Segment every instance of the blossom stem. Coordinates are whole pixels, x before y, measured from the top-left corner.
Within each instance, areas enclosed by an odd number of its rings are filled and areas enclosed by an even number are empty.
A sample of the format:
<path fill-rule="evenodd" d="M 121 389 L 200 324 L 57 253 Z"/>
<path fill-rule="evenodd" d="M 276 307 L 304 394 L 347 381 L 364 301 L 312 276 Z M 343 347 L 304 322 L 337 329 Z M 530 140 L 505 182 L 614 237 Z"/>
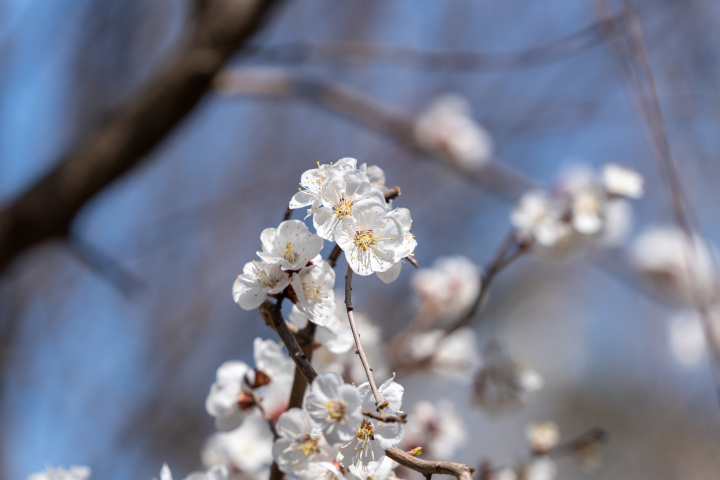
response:
<path fill-rule="evenodd" d="M 424 475 L 431 475 L 435 474 L 455 476 L 459 480 L 472 480 L 472 474 L 475 470 L 466 465 L 458 463 L 446 461 L 427 461 L 410 455 L 406 452 L 398 448 L 390 448 L 385 451 L 387 456 L 401 465 Z"/>
<path fill-rule="evenodd" d="M 345 285 L 345 300 L 347 311 L 349 321 L 356 347 L 356 352 L 359 356 L 367 377 L 370 386 L 375 399 L 376 406 L 380 409 L 380 396 L 372 374 L 372 369 L 371 369 L 361 343 L 359 334 L 354 320 L 354 316 L 351 295 L 352 287 L 351 287 L 353 271 L 351 267 L 348 266 Z"/>
<path fill-rule="evenodd" d="M 404 424 L 407 423 L 406 416 L 407 418 L 407 414 L 402 414 L 398 416 L 394 415 L 389 415 L 383 412 L 375 412 L 363 410 L 362 413 L 365 416 L 378 420 L 382 422 L 391 423 L 400 423 Z"/>

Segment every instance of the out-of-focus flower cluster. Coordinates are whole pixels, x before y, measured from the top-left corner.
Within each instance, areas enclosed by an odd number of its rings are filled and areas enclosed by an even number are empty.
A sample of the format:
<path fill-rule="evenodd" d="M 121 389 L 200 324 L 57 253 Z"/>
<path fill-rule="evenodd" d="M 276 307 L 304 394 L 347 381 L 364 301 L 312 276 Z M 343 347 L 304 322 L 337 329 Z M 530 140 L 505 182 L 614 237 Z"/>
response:
<path fill-rule="evenodd" d="M 567 174 L 554 190 L 534 190 L 524 194 L 511 213 L 511 223 L 515 227 L 518 237 L 536 250 L 540 254 L 553 258 L 562 258 L 595 240 L 611 244 L 620 242 L 627 233 L 631 222 L 631 211 L 627 199 L 639 199 L 643 193 L 643 179 L 638 173 L 624 167 L 608 163 L 603 169 L 599 178 L 590 170 L 578 168 Z"/>

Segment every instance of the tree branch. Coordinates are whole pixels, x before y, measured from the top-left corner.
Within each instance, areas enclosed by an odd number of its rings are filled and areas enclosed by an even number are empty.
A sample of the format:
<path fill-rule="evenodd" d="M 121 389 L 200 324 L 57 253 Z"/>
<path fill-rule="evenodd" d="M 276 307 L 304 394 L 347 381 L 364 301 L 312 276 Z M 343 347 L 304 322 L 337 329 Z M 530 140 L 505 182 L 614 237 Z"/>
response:
<path fill-rule="evenodd" d="M 423 460 L 413 456 L 398 448 L 392 448 L 385 451 L 387 456 L 401 465 L 424 475 L 430 475 L 434 474 L 455 476 L 459 480 L 472 480 L 472 474 L 475 470 L 466 465 L 458 463 L 446 461 L 431 461 Z"/>
<path fill-rule="evenodd" d="M 281 0 L 212 0 L 198 13 L 189 45 L 165 70 L 159 73 L 143 87 L 77 148 L 61 158 L 53 168 L 0 212 L 0 273 L 19 254 L 46 240 L 66 236 L 75 217 L 91 198 L 112 182 L 134 167 L 166 138 L 195 107 L 211 87 L 213 79 L 231 57 L 262 25 L 269 16 L 270 9 Z"/>
<path fill-rule="evenodd" d="M 363 410 L 362 415 L 387 423 L 401 423 L 403 424 L 407 423 L 406 416 L 407 418 L 407 414 L 402 414 L 398 416 L 394 415 L 389 415 L 383 412 L 375 412 Z"/>
<path fill-rule="evenodd" d="M 355 325 L 354 317 L 351 294 L 352 288 L 351 284 L 353 272 L 352 268 L 348 266 L 345 285 L 345 300 L 347 311 L 349 321 L 356 347 L 356 352 L 359 356 L 364 369 L 375 400 L 375 404 L 379 411 L 382 407 L 380 403 L 380 395 L 374 380 L 370 366 L 362 346 L 356 324 Z"/>

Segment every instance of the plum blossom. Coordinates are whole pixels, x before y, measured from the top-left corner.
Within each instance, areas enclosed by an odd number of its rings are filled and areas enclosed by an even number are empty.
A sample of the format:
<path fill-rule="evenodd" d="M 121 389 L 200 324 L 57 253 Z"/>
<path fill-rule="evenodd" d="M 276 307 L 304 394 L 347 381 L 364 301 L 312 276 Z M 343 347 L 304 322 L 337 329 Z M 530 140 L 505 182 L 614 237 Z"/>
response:
<path fill-rule="evenodd" d="M 473 401 L 479 406 L 490 413 L 497 413 L 521 405 L 527 401 L 530 394 L 542 388 L 543 380 L 541 376 L 523 363 L 514 359 L 497 344 L 493 342 L 487 345 L 483 353 L 484 366 L 479 372 L 475 380 Z"/>
<path fill-rule="evenodd" d="M 602 174 L 602 178 L 605 189 L 609 194 L 627 197 L 627 198 L 638 199 L 642 197 L 644 192 L 643 184 L 645 179 L 638 173 L 625 167 L 614 164 L 608 164 L 603 167 Z"/>
<path fill-rule="evenodd" d="M 326 372 L 314 380 L 309 394 L 305 397 L 305 408 L 310 418 L 324 434 L 330 445 L 337 445 L 350 441 L 354 436 L 362 421 L 362 415 L 360 409 L 360 397 L 355 387 L 344 383 L 341 376 L 333 372 Z"/>
<path fill-rule="evenodd" d="M 287 272 L 283 271 L 279 265 L 269 265 L 264 260 L 257 261 L 253 260 L 245 265 L 243 269 L 243 274 L 238 276 L 233 286 L 233 299 L 237 303 L 245 310 L 251 310 L 259 307 L 266 298 L 268 294 L 276 294 L 281 292 L 290 284 L 291 278 Z"/>
<path fill-rule="evenodd" d="M 673 315 L 668 326 L 669 342 L 674 357 L 679 364 L 686 368 L 691 368 L 697 366 L 707 353 L 707 340 L 703 320 L 697 310 L 688 308 Z M 711 334 L 716 335 L 720 334 L 720 309 L 717 305 L 708 309 L 708 316 L 711 323 Z M 720 341 L 719 337 L 714 341 Z"/>
<path fill-rule="evenodd" d="M 383 170 L 378 166 L 373 165 L 368 167 L 367 163 L 360 164 L 359 170 L 363 172 L 366 176 L 370 183 L 372 187 L 382 193 L 390 189 L 385 185 L 385 174 Z"/>
<path fill-rule="evenodd" d="M 211 467 L 205 472 L 194 472 L 187 476 L 184 480 L 227 480 L 228 476 L 228 468 L 224 465 L 216 465 Z M 172 480 L 172 474 L 167 464 L 163 464 L 160 473 L 160 480 Z"/>
<path fill-rule="evenodd" d="M 521 239 L 529 241 L 539 248 L 541 252 L 547 252 L 551 253 L 556 250 L 564 250 L 563 246 L 574 243 L 572 229 L 568 223 L 564 221 L 564 207 L 561 201 L 555 198 L 548 192 L 541 190 L 534 190 L 524 194 L 511 213 L 511 222 Z"/>
<path fill-rule="evenodd" d="M 449 161 L 458 165 L 463 168 L 476 169 L 490 161 L 492 157 L 493 141 L 489 133 L 470 117 L 471 110 L 470 105 L 463 97 L 451 94 L 442 96 L 433 101 L 429 108 L 419 116 L 415 124 L 415 135 L 419 144 L 428 149 L 434 151 Z"/>
<path fill-rule="evenodd" d="M 406 244 L 405 231 L 402 223 L 394 216 L 378 209 L 371 208 L 357 211 L 357 215 L 345 218 L 338 226 L 335 233 L 335 240 L 345 253 L 346 260 L 356 274 L 363 275 L 370 275 L 376 272 L 385 272 L 393 266 L 398 260 L 395 252 L 404 251 Z"/>
<path fill-rule="evenodd" d="M 328 317 L 332 316 L 335 310 L 335 298 L 333 291 L 335 280 L 335 271 L 328 262 L 321 259 L 319 255 L 313 259 L 312 264 L 292 274 L 293 290 L 297 298 L 295 307 L 314 323 L 324 325 Z"/>
<path fill-rule="evenodd" d="M 314 211 L 313 222 L 319 236 L 330 241 L 334 241 L 335 229 L 345 218 L 350 217 L 363 210 L 372 210 L 376 213 L 386 213 L 386 202 L 382 193 L 372 187 L 367 177 L 363 172 L 358 170 L 346 172 L 342 175 L 336 175 L 328 179 L 326 187 L 322 195 L 322 207 Z"/>
<path fill-rule="evenodd" d="M 273 228 L 265 229 L 261 235 L 263 251 L 257 253 L 267 264 L 278 265 L 284 270 L 298 270 L 306 266 L 310 260 L 320 253 L 323 247 L 323 239 L 315 234 L 311 234 L 304 222 L 297 220 L 288 220 L 281 223 L 277 229 Z"/>
<path fill-rule="evenodd" d="M 554 422 L 543 422 L 541 423 L 534 423 L 527 426 L 526 431 L 526 436 L 534 452 L 539 453 L 546 453 L 559 444 L 560 437 L 559 428 Z"/>
<path fill-rule="evenodd" d="M 43 471 L 28 476 L 26 480 L 88 480 L 91 475 L 91 469 L 86 466 L 79 466 L 71 465 L 67 470 L 63 467 L 53 468 L 49 466 Z"/>
<path fill-rule="evenodd" d="M 255 411 L 252 415 L 248 416 L 239 428 L 227 433 L 217 433 L 211 436 L 205 444 L 201 453 L 201 458 L 206 468 L 220 464 L 227 466 L 234 478 L 240 474 L 242 478 L 257 475 L 258 480 L 263 477 L 262 473 L 267 471 L 273 460 L 272 454 L 273 436 L 266 420 L 259 412 Z"/>
<path fill-rule="evenodd" d="M 350 466 L 348 469 L 348 473 L 346 476 L 347 480 L 401 480 L 396 476 L 394 471 L 399 465 L 398 463 L 386 456 L 376 471 L 368 472 L 363 472 L 359 470 L 354 466 Z"/>
<path fill-rule="evenodd" d="M 328 179 L 337 174 L 341 174 L 345 172 L 355 170 L 357 162 L 355 158 L 344 158 L 333 164 L 318 164 L 318 168 L 308 170 L 301 175 L 301 187 L 298 192 L 294 195 L 289 204 L 290 209 L 295 209 L 307 206 L 312 206 L 307 211 L 306 218 L 319 208 L 322 204 L 322 196 Z"/>
<path fill-rule="evenodd" d="M 286 473 L 294 473 L 306 469 L 311 462 L 319 461 L 325 456 L 320 447 L 321 434 L 315 428 L 304 410 L 297 408 L 292 408 L 280 416 L 276 427 L 279 437 L 275 441 L 272 449 L 273 457 L 279 469 Z"/>
<path fill-rule="evenodd" d="M 698 299 L 714 300 L 718 298 L 718 288 L 714 263 L 714 248 L 711 248 L 698 237 L 694 237 L 694 246 L 677 226 L 651 226 L 642 232 L 631 246 L 630 257 L 633 266 L 647 283 L 662 297 L 683 304 L 694 304 Z"/>
<path fill-rule="evenodd" d="M 439 320 L 441 325 L 446 325 L 460 317 L 463 313 L 467 312 L 475 300 L 480 290 L 481 284 L 481 269 L 465 256 L 457 255 L 458 256 L 438 257 L 431 268 L 422 268 L 413 274 L 411 284 L 416 295 L 421 303 L 421 310 L 435 320 Z"/>
<path fill-rule="evenodd" d="M 385 457 L 385 450 L 397 446 L 402 439 L 403 431 L 402 424 L 394 422 L 386 423 L 370 418 L 364 418 L 360 426 L 355 433 L 355 438 L 340 448 L 337 459 L 340 465 L 347 468 L 353 466 L 362 472 L 373 472 L 379 468 Z M 387 414 L 394 415 L 401 406 L 404 389 L 398 384 L 394 382 L 394 376 L 379 387 L 380 403 L 386 405 L 384 410 Z M 360 396 L 362 410 L 371 410 L 376 409 L 375 398 L 367 381 L 356 388 Z"/>
<path fill-rule="evenodd" d="M 394 252 L 394 264 L 388 270 L 376 272 L 377 276 L 385 283 L 390 283 L 394 281 L 398 278 L 401 268 L 403 259 L 413 254 L 413 252 L 417 245 L 414 235 L 410 231 L 412 224 L 412 219 L 409 210 L 405 208 L 398 208 L 388 213 L 389 216 L 398 220 L 403 225 L 403 239 L 400 245 Z"/>
<path fill-rule="evenodd" d="M 307 465 L 305 469 L 295 473 L 299 480 L 346 480 L 346 478 L 334 463 L 323 461 L 318 462 L 312 462 Z"/>
<path fill-rule="evenodd" d="M 224 432 L 237 428 L 245 418 L 254 412 L 255 403 L 250 392 L 250 388 L 256 388 L 263 401 L 263 405 L 268 411 L 272 412 L 282 407 L 282 403 L 287 401 L 285 395 L 289 393 L 292 383 L 294 368 L 294 363 L 281 349 L 279 345 L 271 340 L 256 338 L 254 342 L 255 369 L 240 361 L 227 361 L 218 368 L 216 381 L 212 385 L 206 401 L 206 410 L 214 417 L 215 429 Z"/>
<path fill-rule="evenodd" d="M 412 411 L 408 416 L 404 434 L 403 443 L 405 449 L 421 446 L 424 454 L 428 454 L 432 458 L 450 458 L 467 439 L 467 433 L 463 421 L 455 411 L 453 403 L 447 399 L 442 399 L 437 402 L 437 406 L 427 401 L 420 401 L 415 404 Z"/>
<path fill-rule="evenodd" d="M 477 346 L 475 333 L 469 328 L 465 327 L 458 329 L 449 335 L 445 335 L 445 330 L 437 329 L 416 335 L 412 341 L 412 354 L 415 359 L 423 359 L 427 356 L 427 352 L 433 352 L 428 366 L 436 373 L 462 379 L 471 377 L 481 365 L 480 357 Z"/>

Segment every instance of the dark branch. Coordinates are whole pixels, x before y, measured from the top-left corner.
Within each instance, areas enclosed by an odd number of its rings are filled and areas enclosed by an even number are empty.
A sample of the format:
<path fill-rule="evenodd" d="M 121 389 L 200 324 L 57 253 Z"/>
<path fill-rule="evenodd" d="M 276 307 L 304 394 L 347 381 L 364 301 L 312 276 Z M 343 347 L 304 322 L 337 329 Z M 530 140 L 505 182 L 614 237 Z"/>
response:
<path fill-rule="evenodd" d="M 389 415 L 383 412 L 375 412 L 363 410 L 362 413 L 365 416 L 378 420 L 382 422 L 391 423 L 407 423 L 407 419 L 406 421 L 407 414 L 402 414 L 398 416 L 394 415 Z"/>
<path fill-rule="evenodd" d="M 428 461 L 417 458 L 398 448 L 392 448 L 385 451 L 386 455 L 404 467 L 411 469 L 424 475 L 428 475 L 437 474 L 454 476 L 460 480 L 472 480 L 473 469 L 466 465 L 453 462 L 443 461 Z"/>
<path fill-rule="evenodd" d="M 75 149 L 60 159 L 54 167 L 0 212 L 0 271 L 4 270 L 17 255 L 46 240 L 66 236 L 75 217 L 91 198 L 115 180 L 138 164 L 166 138 L 196 106 L 211 87 L 214 78 L 230 58 L 262 25 L 271 9 L 280 0 L 212 0 L 197 14 L 190 43 L 165 70 L 157 74 L 88 138 Z"/>

